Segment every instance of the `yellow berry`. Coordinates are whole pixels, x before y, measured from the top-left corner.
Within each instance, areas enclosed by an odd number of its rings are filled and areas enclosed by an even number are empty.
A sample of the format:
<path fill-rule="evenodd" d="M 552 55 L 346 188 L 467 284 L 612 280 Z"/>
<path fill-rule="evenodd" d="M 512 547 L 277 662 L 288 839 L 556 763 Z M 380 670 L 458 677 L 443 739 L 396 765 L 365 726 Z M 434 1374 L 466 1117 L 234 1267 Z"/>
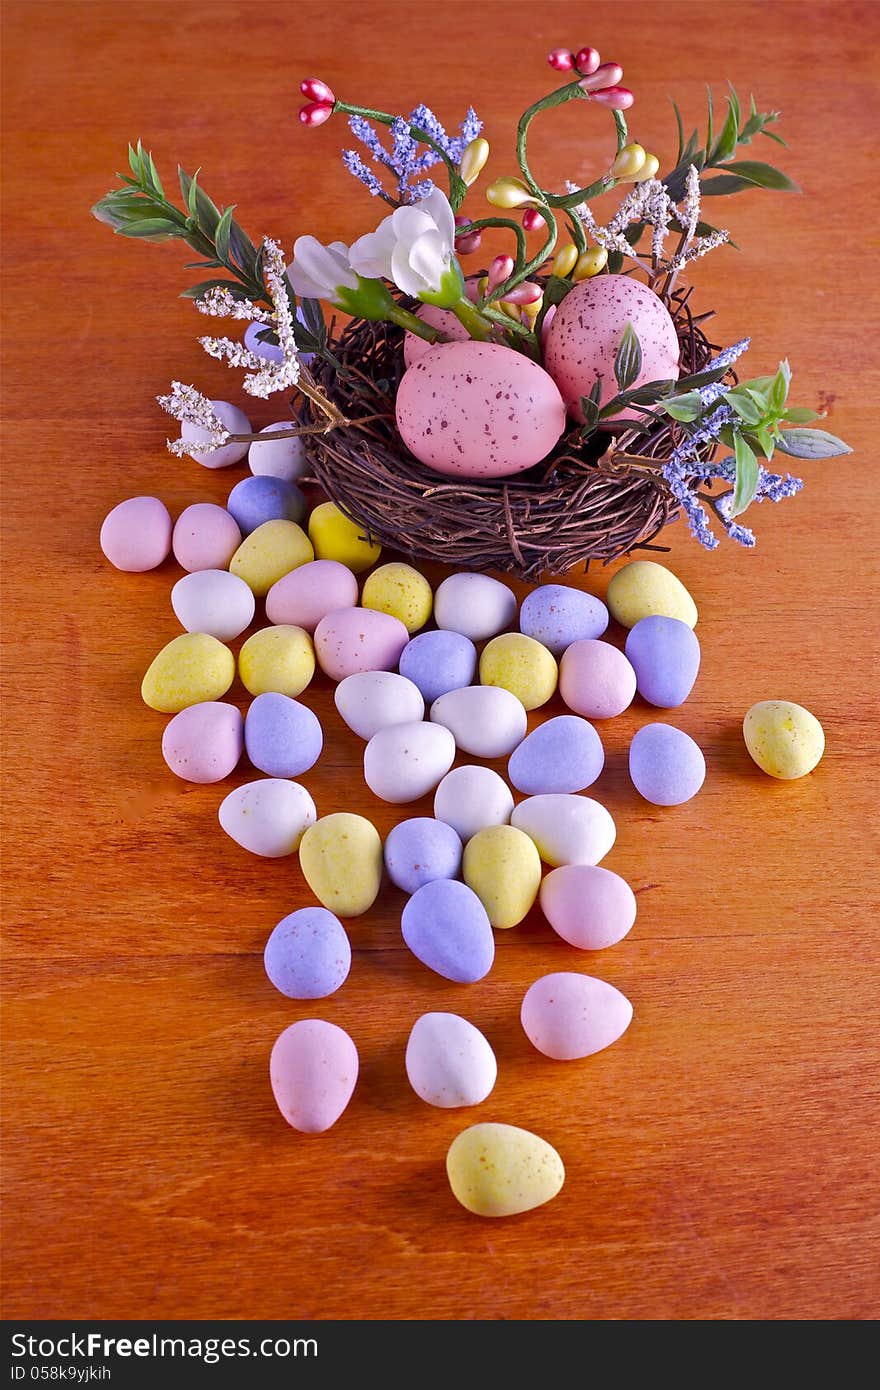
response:
<path fill-rule="evenodd" d="M 480 136 L 471 141 L 464 151 L 459 166 L 459 174 L 466 185 L 471 186 L 479 176 L 487 161 L 490 151 L 489 142 Z"/>
<path fill-rule="evenodd" d="M 621 148 L 612 164 L 609 172 L 616 179 L 629 179 L 636 175 L 642 177 L 639 173 L 646 161 L 646 153 L 643 147 L 637 143 L 631 143 Z"/>
<path fill-rule="evenodd" d="M 578 261 L 578 252 L 576 247 L 573 243 L 569 243 L 560 248 L 557 252 L 552 263 L 552 272 L 556 277 L 564 278 L 570 275 Z"/>
<path fill-rule="evenodd" d="M 530 205 L 537 206 L 538 201 L 521 179 L 508 176 L 496 180 L 487 187 L 486 194 L 487 201 L 492 205 L 504 209 L 511 209 Z"/>
<path fill-rule="evenodd" d="M 608 256 L 607 250 L 603 247 L 594 247 L 580 255 L 578 259 L 571 278 L 577 282 L 590 278 L 600 273 L 607 266 Z"/>

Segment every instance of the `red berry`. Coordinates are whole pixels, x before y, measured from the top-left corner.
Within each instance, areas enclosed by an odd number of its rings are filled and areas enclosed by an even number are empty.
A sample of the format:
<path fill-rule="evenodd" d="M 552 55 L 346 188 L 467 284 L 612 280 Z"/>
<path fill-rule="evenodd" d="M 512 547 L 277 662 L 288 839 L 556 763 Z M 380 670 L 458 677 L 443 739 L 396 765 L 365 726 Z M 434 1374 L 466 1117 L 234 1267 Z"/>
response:
<path fill-rule="evenodd" d="M 330 87 L 319 78 L 306 78 L 300 84 L 300 90 L 304 96 L 313 102 L 334 104 L 335 100 L 334 94 Z"/>
<path fill-rule="evenodd" d="M 625 110 L 632 106 L 634 101 L 634 95 L 630 90 L 620 86 L 611 86 L 590 93 L 591 98 L 614 110 Z"/>
<path fill-rule="evenodd" d="M 585 91 L 594 92 L 603 88 L 608 88 L 620 82 L 623 75 L 623 70 L 621 66 L 615 63 L 605 63 L 596 68 L 588 75 L 582 78 L 579 83 L 580 87 Z"/>
<path fill-rule="evenodd" d="M 537 209 L 529 208 L 522 213 L 522 223 L 523 229 L 527 232 L 534 232 L 542 229 L 545 225 L 544 219 Z"/>
<path fill-rule="evenodd" d="M 548 56 L 548 62 L 551 67 L 558 71 L 569 71 L 575 66 L 575 61 L 574 56 L 571 51 L 562 48 L 558 48 L 551 51 Z"/>
<path fill-rule="evenodd" d="M 333 111 L 333 104 L 322 102 L 312 102 L 300 108 L 299 119 L 305 126 L 312 127 L 324 123 L 331 115 Z"/>
<path fill-rule="evenodd" d="M 585 76 L 589 76 L 596 71 L 600 64 L 600 53 L 594 48 L 588 46 L 580 49 L 575 58 L 575 65 L 579 73 Z"/>

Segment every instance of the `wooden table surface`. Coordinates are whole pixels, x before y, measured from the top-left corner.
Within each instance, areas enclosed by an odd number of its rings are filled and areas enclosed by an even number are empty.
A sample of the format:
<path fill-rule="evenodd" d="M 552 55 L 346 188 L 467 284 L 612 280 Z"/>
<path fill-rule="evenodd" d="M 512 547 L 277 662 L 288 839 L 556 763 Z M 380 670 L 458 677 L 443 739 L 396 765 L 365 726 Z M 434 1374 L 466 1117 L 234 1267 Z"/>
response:
<path fill-rule="evenodd" d="M 5 4 L 6 229 L 4 487 L 6 1316 L 633 1319 L 867 1318 L 879 1313 L 876 1169 L 877 1038 L 875 541 L 876 445 L 868 415 L 878 392 L 874 261 L 876 164 L 865 141 L 878 119 L 873 65 L 879 9 L 872 3 L 631 3 L 586 7 L 448 0 L 441 6 L 382 3 L 40 3 Z M 546 50 L 566 41 L 621 59 L 637 96 L 632 129 L 667 159 L 674 139 L 669 94 L 702 121 L 703 79 L 754 89 L 761 105 L 782 108 L 790 152 L 761 143 L 804 187 L 805 197 L 753 193 L 714 206 L 743 250 L 717 252 L 698 265 L 698 303 L 717 308 L 717 341 L 753 335 L 750 376 L 792 359 L 796 402 L 824 407 L 854 455 L 803 469 L 809 484 L 797 500 L 755 510 L 759 547 L 705 553 L 674 525 L 669 562 L 699 602 L 703 666 L 693 698 L 672 718 L 704 746 L 709 771 L 702 795 L 677 810 L 641 802 L 625 775 L 628 739 L 652 715 L 640 704 L 602 728 L 609 764 L 595 790 L 617 819 L 619 839 L 608 861 L 638 892 L 638 925 L 616 949 L 583 957 L 536 916 L 501 938 L 492 975 L 465 989 L 419 968 L 399 939 L 400 894 L 390 888 L 351 929 L 355 966 L 341 992 L 316 1006 L 284 1000 L 264 978 L 261 947 L 276 920 L 310 899 L 295 860 L 260 861 L 237 849 L 215 824 L 223 787 L 188 786 L 169 775 L 159 752 L 164 719 L 142 706 L 138 683 L 153 654 L 178 631 L 168 600 L 176 565 L 139 577 L 111 570 L 97 547 L 102 516 L 126 495 L 157 493 L 175 514 L 197 498 L 222 501 L 244 468 L 211 473 L 165 452 L 166 423 L 153 400 L 173 376 L 242 401 L 239 384 L 195 345 L 201 322 L 177 293 L 187 282 L 178 250 L 116 240 L 87 213 L 139 135 L 168 174 L 179 159 L 257 235 L 354 237 L 381 212 L 339 166 L 342 120 L 308 133 L 296 121 L 299 77 L 317 73 L 348 98 L 399 110 L 424 99 L 453 122 L 471 99 L 485 116 L 495 174 L 511 171 L 514 118 L 547 87 Z M 486 1118 L 529 1126 L 559 1148 L 569 1173 L 562 1195 L 544 1210 L 504 1222 L 482 1222 L 457 1207 L 445 1183 L 444 1151 L 463 1126 Z M 281 1028 L 315 1012 L 349 1029 L 361 1052 L 362 1078 L 345 1117 L 323 1138 L 300 1137 L 279 1119 L 267 1082 L 267 1053 Z M 517 1019 L 523 991 L 539 974 L 581 968 L 618 984 L 635 1003 L 634 1025 L 617 1045 L 584 1063 L 552 1064 L 530 1048 Z M 479 1111 L 442 1113 L 419 1102 L 403 1076 L 403 1047 L 412 1021 L 427 1008 L 461 1011 L 489 1034 L 501 1063 L 497 1090 Z M 739 730 L 745 709 L 760 698 L 795 698 L 823 720 L 828 752 L 815 774 L 791 785 L 770 781 L 748 760 Z M 358 742 L 335 715 L 329 683 L 319 678 L 306 696 L 325 722 L 327 753 L 306 780 L 321 812 L 357 808 L 386 832 L 400 815 L 364 788 Z M 581 108 L 546 118 L 535 160 L 552 182 L 602 167 L 607 121 Z M 256 404 L 257 425 L 278 417 L 278 406 Z M 588 586 L 603 594 L 610 571 L 596 571 Z"/>

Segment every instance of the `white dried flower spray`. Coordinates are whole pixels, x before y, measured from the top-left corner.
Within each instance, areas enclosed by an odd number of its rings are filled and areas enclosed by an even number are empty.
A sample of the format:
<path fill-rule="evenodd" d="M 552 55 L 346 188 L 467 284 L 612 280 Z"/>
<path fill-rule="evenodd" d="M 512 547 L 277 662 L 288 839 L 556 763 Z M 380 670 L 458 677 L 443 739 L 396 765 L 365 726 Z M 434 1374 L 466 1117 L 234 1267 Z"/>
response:
<path fill-rule="evenodd" d="M 253 396 L 265 398 L 272 394 L 295 386 L 300 377 L 300 367 L 293 326 L 293 319 L 286 283 L 285 261 L 279 244 L 269 238 L 263 242 L 264 272 L 273 307 L 273 313 L 259 312 L 259 321 L 273 328 L 284 359 L 279 363 L 271 363 L 229 338 L 209 336 L 200 338 L 201 345 L 210 356 L 227 362 L 230 367 L 244 368 L 249 373 L 244 380 L 244 389 Z M 203 312 L 222 317 L 227 300 L 214 292 L 204 308 L 198 303 Z M 235 301 L 230 297 L 229 316 L 236 318 L 243 317 L 239 312 L 241 301 Z"/>
<path fill-rule="evenodd" d="M 269 311 L 259 307 L 251 299 L 235 297 L 229 290 L 216 286 L 194 301 L 197 310 L 208 316 L 221 317 L 253 321 L 268 325 L 272 323 L 272 315 Z"/>
<path fill-rule="evenodd" d="M 206 453 L 214 452 L 225 444 L 229 434 L 214 410 L 212 402 L 193 386 L 173 380 L 171 392 L 156 398 L 165 411 L 182 423 L 188 423 L 208 432 L 210 438 L 198 446 L 199 452 Z M 194 446 L 190 440 L 166 440 L 169 451 L 179 457 L 191 451 Z"/>

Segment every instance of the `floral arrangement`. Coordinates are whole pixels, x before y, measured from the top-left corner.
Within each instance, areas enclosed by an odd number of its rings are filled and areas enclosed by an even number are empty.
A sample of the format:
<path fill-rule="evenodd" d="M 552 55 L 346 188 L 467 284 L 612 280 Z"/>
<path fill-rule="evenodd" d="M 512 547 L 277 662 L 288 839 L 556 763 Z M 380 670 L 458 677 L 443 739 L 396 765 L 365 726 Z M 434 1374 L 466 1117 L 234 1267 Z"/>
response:
<path fill-rule="evenodd" d="M 94 214 L 121 235 L 152 241 L 180 240 L 199 256 L 190 266 L 209 275 L 184 292 L 204 316 L 249 322 L 245 341 L 211 334 L 199 340 L 208 354 L 244 371 L 244 390 L 257 397 L 288 393 L 293 413 L 288 433 L 305 435 L 316 478 L 349 514 L 382 540 L 398 525 L 398 548 L 439 554 L 460 539 L 458 558 L 537 575 L 561 554 L 547 549 L 527 565 L 521 558 L 530 533 L 551 521 L 576 538 L 572 555 L 588 560 L 641 546 L 678 512 L 706 549 L 718 546 L 714 526 L 747 547 L 756 539 L 740 519 L 753 502 L 782 500 L 801 490 L 801 479 L 768 468 L 776 453 L 812 460 L 849 452 L 843 441 L 812 425 L 816 412 L 789 405 L 790 369 L 784 359 L 775 374 L 738 382 L 733 368 L 750 344 L 747 336 L 724 349 L 710 346 L 682 281 L 706 255 L 729 242 L 729 232 L 704 220 L 704 200 L 756 189 L 796 191 L 796 184 L 772 165 L 739 154 L 760 137 L 781 144 L 775 111 L 743 110 L 733 88 L 717 121 L 710 90 L 705 137 L 686 135 L 677 105 L 678 151 L 674 168 L 662 174 L 658 158 L 631 136 L 626 115 L 635 102 L 618 65 L 587 49 L 552 51 L 548 62 L 564 81 L 522 112 L 516 131 L 516 175 L 503 174 L 485 184 L 490 216 L 462 212 L 469 191 L 482 175 L 491 152 L 473 108 L 450 136 L 427 105 L 401 116 L 343 101 L 320 79 L 303 80 L 301 122 L 311 129 L 344 115 L 356 143 L 341 154 L 345 169 L 390 210 L 376 229 L 349 245 L 298 235 L 289 264 L 278 239 L 250 240 L 228 206 L 220 210 L 194 177 L 179 169 L 182 208 L 167 197 L 152 156 L 140 143 L 129 149 L 130 173 L 93 208 Z M 606 168 L 589 184 L 554 191 L 543 186 L 531 168 L 529 145 L 535 118 L 573 100 L 609 110 L 615 135 Z M 198 451 L 202 456 L 251 436 L 230 433 L 208 399 L 192 385 L 176 382 L 160 402 L 188 431 L 168 446 L 176 454 Z M 511 235 L 511 251 L 467 278 L 459 258 L 476 254 L 488 227 Z M 473 508 L 488 514 L 496 546 L 466 549 Z M 601 223 L 591 205 L 597 197 L 620 187 L 624 195 L 612 217 Z M 354 320 L 338 338 L 326 325 L 322 304 Z M 427 521 L 417 536 L 408 534 L 400 511 L 411 503 Z M 620 525 L 615 489 L 645 510 Z M 605 507 L 614 544 L 599 544 Z M 590 514 L 590 531 L 577 538 L 578 519 Z"/>

